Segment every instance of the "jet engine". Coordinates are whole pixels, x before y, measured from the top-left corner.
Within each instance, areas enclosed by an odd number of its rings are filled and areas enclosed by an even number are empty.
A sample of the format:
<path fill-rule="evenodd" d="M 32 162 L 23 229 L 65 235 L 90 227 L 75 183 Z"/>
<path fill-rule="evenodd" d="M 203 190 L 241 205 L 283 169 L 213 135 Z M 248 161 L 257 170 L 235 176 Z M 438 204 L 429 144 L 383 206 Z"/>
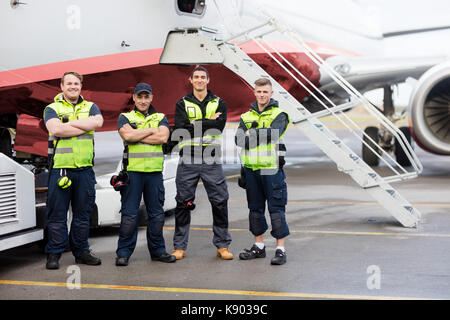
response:
<path fill-rule="evenodd" d="M 420 77 L 412 94 L 410 99 L 409 106 L 411 117 L 413 135 L 416 141 L 421 147 L 430 152 L 443 155 L 450 155 L 450 60 L 434 66 L 427 71 Z"/>

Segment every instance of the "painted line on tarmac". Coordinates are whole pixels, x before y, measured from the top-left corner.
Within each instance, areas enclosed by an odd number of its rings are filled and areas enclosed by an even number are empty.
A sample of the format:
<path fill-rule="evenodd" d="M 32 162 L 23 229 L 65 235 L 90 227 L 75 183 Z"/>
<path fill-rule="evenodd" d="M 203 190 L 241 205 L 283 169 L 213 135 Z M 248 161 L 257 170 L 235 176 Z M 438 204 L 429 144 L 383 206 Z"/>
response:
<path fill-rule="evenodd" d="M 288 201 L 288 203 L 295 204 L 320 205 L 379 205 L 379 203 L 377 202 L 367 201 L 299 201 L 291 200 L 293 201 Z M 435 202 L 437 203 L 410 203 L 414 206 L 431 207 L 450 207 L 450 203 L 439 203 Z M 241 200 L 236 200 L 239 201 Z M 242 200 L 245 201 L 247 200 Z"/>
<path fill-rule="evenodd" d="M 319 230 L 290 230 L 291 233 L 320 234 L 338 235 L 365 236 L 394 236 L 417 237 L 425 237 L 434 238 L 432 237 L 441 238 L 450 238 L 450 234 L 441 234 L 419 233 L 413 233 L 375 232 L 369 232 L 347 231 Z M 190 230 L 199 231 L 212 231 L 212 227 L 190 227 Z M 237 228 L 230 228 L 227 230 L 231 231 L 244 232 L 249 232 L 249 229 Z M 163 227 L 164 230 L 174 230 L 175 227 Z M 141 229 L 142 228 L 146 228 L 144 225 Z"/>
<path fill-rule="evenodd" d="M 340 299 L 363 300 L 430 300 L 430 298 L 398 297 L 384 296 L 351 295 L 331 294 L 301 293 L 291 292 L 276 292 L 256 291 L 234 290 L 207 289 L 191 288 L 180 288 L 162 287 L 117 285 L 97 284 L 80 284 L 80 288 L 95 289 L 120 290 L 133 291 L 163 292 L 176 293 L 218 294 L 227 295 L 249 296 L 272 297 L 297 298 L 328 299 Z M 54 287 L 68 287 L 67 283 L 51 282 L 30 281 L 0 280 L 0 284 L 7 285 L 37 286 Z"/>

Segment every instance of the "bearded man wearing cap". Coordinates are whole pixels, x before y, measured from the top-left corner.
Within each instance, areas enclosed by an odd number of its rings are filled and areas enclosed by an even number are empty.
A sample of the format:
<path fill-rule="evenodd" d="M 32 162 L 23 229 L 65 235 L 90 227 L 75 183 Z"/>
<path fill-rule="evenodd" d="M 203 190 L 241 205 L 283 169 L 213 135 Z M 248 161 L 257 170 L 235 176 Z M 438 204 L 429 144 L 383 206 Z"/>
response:
<path fill-rule="evenodd" d="M 138 213 L 142 196 L 143 195 L 147 213 L 147 245 L 152 260 L 169 263 L 177 261 L 175 256 L 166 253 L 165 242 L 163 237 L 164 215 L 163 203 L 165 193 L 162 174 L 164 159 L 162 144 L 166 143 L 170 134 L 168 121 L 163 113 L 158 113 L 151 103 L 153 98 L 151 85 L 144 83 L 138 83 L 135 88 L 133 96 L 134 108 L 131 112 L 120 114 L 118 121 L 118 131 L 124 142 L 124 151 L 122 176 L 125 180 L 120 189 L 121 199 L 121 222 L 119 230 L 119 236 L 116 261 L 116 266 L 127 266 L 136 245 L 138 230 Z"/>

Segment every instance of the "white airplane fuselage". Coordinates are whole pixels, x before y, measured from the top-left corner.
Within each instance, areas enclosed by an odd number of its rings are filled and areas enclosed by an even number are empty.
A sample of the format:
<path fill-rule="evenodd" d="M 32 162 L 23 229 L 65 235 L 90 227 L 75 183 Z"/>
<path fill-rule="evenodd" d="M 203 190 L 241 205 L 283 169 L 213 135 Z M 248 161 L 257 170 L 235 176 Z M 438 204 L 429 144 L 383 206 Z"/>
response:
<path fill-rule="evenodd" d="M 134 0 L 130 1 L 112 0 L 98 0 L 94 1 L 84 0 L 77 1 L 61 0 L 31 0 L 26 3 L 13 8 L 8 1 L 3 1 L 0 5 L 0 16 L 2 49 L 0 53 L 0 63 L 2 71 L 77 59 L 150 49 L 162 48 L 168 31 L 181 26 L 198 26 L 212 24 L 219 19 L 216 10 L 206 10 L 203 16 L 193 14 L 189 15 L 181 13 L 177 10 L 176 1 L 164 0 Z"/>

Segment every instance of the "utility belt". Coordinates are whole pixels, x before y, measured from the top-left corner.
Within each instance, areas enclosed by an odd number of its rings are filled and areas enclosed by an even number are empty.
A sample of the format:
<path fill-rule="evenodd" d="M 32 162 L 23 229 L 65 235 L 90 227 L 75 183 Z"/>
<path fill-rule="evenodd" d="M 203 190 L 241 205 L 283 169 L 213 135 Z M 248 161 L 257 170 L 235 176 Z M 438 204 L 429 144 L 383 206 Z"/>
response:
<path fill-rule="evenodd" d="M 52 139 L 49 139 L 48 144 L 48 157 L 47 159 L 48 163 L 49 173 L 47 181 L 47 186 L 49 185 L 50 179 L 50 172 L 57 172 L 60 174 L 60 178 L 56 181 L 59 188 L 63 189 L 70 189 L 72 182 L 68 176 L 67 177 L 67 172 L 81 172 L 86 170 L 91 169 L 94 164 L 92 158 L 92 166 L 86 166 L 75 168 L 54 168 L 54 157 L 57 152 L 57 146 L 60 140 L 65 138 L 56 138 Z M 54 144 L 54 140 L 57 142 Z"/>
<path fill-rule="evenodd" d="M 200 164 L 204 163 L 209 164 L 220 164 L 222 161 L 222 149 L 220 145 L 211 145 L 207 146 L 185 146 L 181 149 L 179 153 L 180 157 L 180 161 L 186 164 Z"/>
<path fill-rule="evenodd" d="M 58 171 L 63 170 L 69 172 L 80 172 L 85 170 L 92 169 L 92 166 L 84 166 L 86 167 L 72 168 L 53 168 L 52 171 Z"/>
<path fill-rule="evenodd" d="M 88 166 L 84 166 L 86 167 L 74 168 L 55 168 L 51 169 L 51 172 L 56 173 L 58 173 L 60 177 L 58 179 L 56 183 L 59 188 L 64 189 L 62 190 L 69 189 L 71 186 L 72 182 L 68 175 L 68 171 L 70 173 L 78 172 L 76 173 L 82 172 L 88 170 L 92 170 L 92 167 Z M 50 178 L 50 173 L 49 176 Z"/>

